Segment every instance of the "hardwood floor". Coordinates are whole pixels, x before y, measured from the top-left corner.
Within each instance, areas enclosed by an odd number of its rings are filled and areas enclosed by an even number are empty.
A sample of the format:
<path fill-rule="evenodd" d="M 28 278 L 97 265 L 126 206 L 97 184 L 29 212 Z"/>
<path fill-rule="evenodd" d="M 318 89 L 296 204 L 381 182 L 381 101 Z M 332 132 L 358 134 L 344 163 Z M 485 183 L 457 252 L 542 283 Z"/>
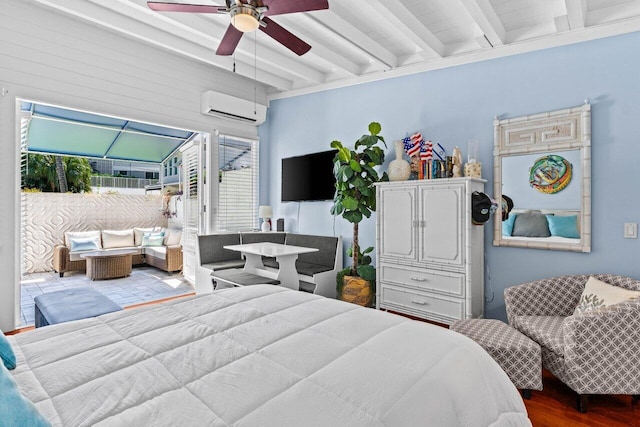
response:
<path fill-rule="evenodd" d="M 532 398 L 524 401 L 533 427 L 640 427 L 640 401 L 635 401 L 629 396 L 594 395 L 589 397 L 588 412 L 584 414 L 576 411 L 576 394 L 548 371 L 543 370 L 543 391 L 532 391 Z"/>

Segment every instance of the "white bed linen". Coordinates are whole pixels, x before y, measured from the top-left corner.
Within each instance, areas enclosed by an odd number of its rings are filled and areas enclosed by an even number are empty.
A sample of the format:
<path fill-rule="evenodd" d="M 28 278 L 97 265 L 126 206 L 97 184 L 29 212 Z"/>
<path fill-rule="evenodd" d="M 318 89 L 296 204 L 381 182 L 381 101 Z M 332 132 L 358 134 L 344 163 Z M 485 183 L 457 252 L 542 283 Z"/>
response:
<path fill-rule="evenodd" d="M 273 286 L 262 285 L 216 291 L 210 294 L 42 328 L 10 337 L 19 363 L 13 374 L 21 390 L 54 426 L 347 426 L 530 426 L 523 402 L 506 375 L 484 350 L 468 338 L 440 327 L 330 299 Z"/>

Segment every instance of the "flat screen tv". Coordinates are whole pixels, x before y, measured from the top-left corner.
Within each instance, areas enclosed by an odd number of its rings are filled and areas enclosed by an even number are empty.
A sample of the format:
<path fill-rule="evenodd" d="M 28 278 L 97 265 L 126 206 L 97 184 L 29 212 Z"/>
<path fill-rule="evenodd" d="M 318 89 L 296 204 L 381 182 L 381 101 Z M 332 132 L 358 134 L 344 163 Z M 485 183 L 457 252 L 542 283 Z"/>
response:
<path fill-rule="evenodd" d="M 281 197 L 281 202 L 296 201 L 311 201 L 332 200 L 335 192 L 335 179 L 333 173 L 333 159 L 338 150 L 330 150 L 296 157 L 282 158 L 282 174 Z"/>

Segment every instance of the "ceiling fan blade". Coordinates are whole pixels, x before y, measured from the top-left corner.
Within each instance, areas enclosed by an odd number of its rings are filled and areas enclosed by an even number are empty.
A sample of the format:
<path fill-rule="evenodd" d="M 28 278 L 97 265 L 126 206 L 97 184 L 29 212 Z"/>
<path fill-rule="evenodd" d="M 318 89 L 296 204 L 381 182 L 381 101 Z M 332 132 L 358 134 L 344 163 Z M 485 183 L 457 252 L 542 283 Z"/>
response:
<path fill-rule="evenodd" d="M 300 56 L 311 50 L 311 46 L 272 20 L 264 16 L 263 21 L 267 26 L 260 26 L 259 29 L 295 53 Z"/>
<path fill-rule="evenodd" d="M 292 13 L 328 9 L 329 7 L 328 0 L 261 0 L 257 1 L 259 6 L 267 6 L 268 10 L 262 15 L 267 16 L 271 16 Z"/>
<path fill-rule="evenodd" d="M 216 51 L 216 55 L 227 56 L 232 55 L 240 40 L 243 34 L 241 31 L 237 30 L 234 26 L 230 24 L 227 29 Z"/>
<path fill-rule="evenodd" d="M 228 8 L 221 6 L 213 6 L 193 4 L 169 3 L 150 1 L 146 3 L 151 10 L 162 12 L 177 12 L 200 13 L 228 13 Z"/>

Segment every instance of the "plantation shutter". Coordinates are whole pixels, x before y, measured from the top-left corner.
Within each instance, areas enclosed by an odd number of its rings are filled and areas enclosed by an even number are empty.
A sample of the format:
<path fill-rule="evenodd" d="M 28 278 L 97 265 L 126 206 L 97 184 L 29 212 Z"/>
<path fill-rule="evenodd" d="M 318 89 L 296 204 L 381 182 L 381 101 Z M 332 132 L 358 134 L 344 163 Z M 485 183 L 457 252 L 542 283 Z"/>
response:
<path fill-rule="evenodd" d="M 20 175 L 21 179 L 20 186 L 21 191 L 20 192 L 21 225 L 20 232 L 20 266 L 21 276 L 25 274 L 27 270 L 26 261 L 26 257 L 24 254 L 24 242 L 26 242 L 27 227 L 26 223 L 27 219 L 27 206 L 26 195 L 24 191 L 26 187 L 26 178 L 28 174 L 28 132 L 31 114 L 26 112 L 21 112 L 19 121 L 20 131 Z"/>
<path fill-rule="evenodd" d="M 184 188 L 182 198 L 183 196 L 184 217 L 182 243 L 185 262 L 183 264 L 183 275 L 188 279 L 195 281 L 195 267 L 194 263 L 188 261 L 195 259 L 197 235 L 199 231 L 200 219 L 202 214 L 201 203 L 199 196 L 201 192 L 201 184 L 199 178 L 200 163 L 199 163 L 201 144 L 194 143 L 182 151 L 182 164 Z"/>
<path fill-rule="evenodd" d="M 219 167 L 218 178 L 219 183 L 218 202 L 217 229 L 224 231 L 243 231 L 258 229 L 258 142 L 254 140 L 247 140 L 220 134 L 219 141 L 218 163 Z"/>

